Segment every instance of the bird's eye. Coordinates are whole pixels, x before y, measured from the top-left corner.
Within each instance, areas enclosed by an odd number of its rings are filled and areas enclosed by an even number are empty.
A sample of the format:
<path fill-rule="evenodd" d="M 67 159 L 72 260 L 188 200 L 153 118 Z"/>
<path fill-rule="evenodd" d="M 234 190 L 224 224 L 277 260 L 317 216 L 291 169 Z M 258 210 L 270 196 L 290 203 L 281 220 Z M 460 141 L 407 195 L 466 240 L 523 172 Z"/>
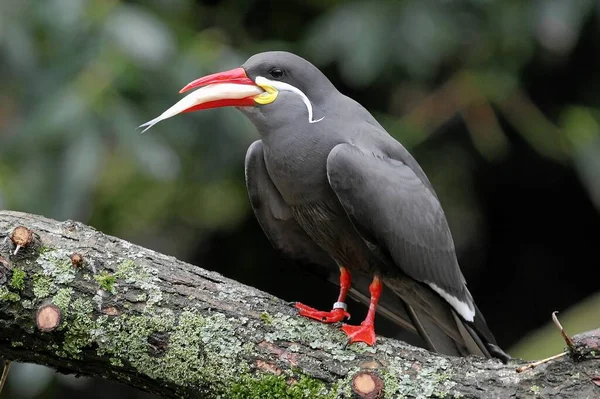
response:
<path fill-rule="evenodd" d="M 282 69 L 276 68 L 273 69 L 269 71 L 271 72 L 269 72 L 272 77 L 278 79 L 282 77 L 283 77 L 284 73 Z"/>

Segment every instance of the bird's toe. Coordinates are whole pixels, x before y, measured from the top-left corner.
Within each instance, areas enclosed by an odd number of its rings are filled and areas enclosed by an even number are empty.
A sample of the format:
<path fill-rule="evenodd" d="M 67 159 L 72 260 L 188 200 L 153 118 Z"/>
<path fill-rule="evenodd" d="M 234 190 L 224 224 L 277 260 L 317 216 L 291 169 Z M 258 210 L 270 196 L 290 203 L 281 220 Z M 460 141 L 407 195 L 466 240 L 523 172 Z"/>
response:
<path fill-rule="evenodd" d="M 345 320 L 345 318 L 350 319 L 350 314 L 343 309 L 339 308 L 334 309 L 330 311 L 320 311 L 308 306 L 301 303 L 296 303 L 295 307 L 299 310 L 298 315 L 320 321 L 324 323 L 333 323 Z"/>
<path fill-rule="evenodd" d="M 376 334 L 375 336 L 374 326 L 370 324 L 362 324 L 358 326 L 354 326 L 345 324 L 342 327 L 342 331 L 344 331 L 348 337 L 348 343 L 347 341 L 346 346 L 355 342 L 363 342 L 371 346 L 375 345 L 376 339 Z"/>

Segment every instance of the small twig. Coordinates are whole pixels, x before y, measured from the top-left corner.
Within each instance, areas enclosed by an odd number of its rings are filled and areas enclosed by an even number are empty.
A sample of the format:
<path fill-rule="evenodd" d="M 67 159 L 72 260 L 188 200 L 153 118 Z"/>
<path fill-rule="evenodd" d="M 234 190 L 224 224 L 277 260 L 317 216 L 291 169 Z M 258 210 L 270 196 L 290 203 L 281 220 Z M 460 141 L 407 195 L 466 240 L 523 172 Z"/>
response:
<path fill-rule="evenodd" d="M 534 362 L 528 364 L 520 367 L 515 370 L 520 373 L 527 370 L 532 369 L 539 365 L 557 359 L 566 355 L 574 351 L 575 349 L 575 345 L 573 341 L 566 333 L 563 327 L 559 321 L 556 315 L 559 311 L 554 311 L 552 314 L 552 319 L 554 323 L 558 328 L 569 349 L 569 350 L 553 356 Z"/>
<path fill-rule="evenodd" d="M 575 351 L 575 345 L 572 339 L 568 336 L 558 318 L 556 315 L 559 311 L 554 311 L 552 314 L 552 319 L 554 323 L 558 328 L 569 349 L 569 350 L 553 356 L 534 362 L 528 364 L 524 366 L 519 367 L 516 371 L 520 373 L 527 370 L 532 369 L 541 364 L 557 359 Z"/>
<path fill-rule="evenodd" d="M 559 312 L 555 310 L 552 314 L 552 319 L 554 323 L 559 329 L 563 338 L 565 341 L 571 352 L 575 350 L 575 345 L 573 341 L 566 333 L 563 327 L 559 321 L 556 315 Z"/>
<path fill-rule="evenodd" d="M 568 354 L 570 352 L 563 352 L 558 354 L 538 361 L 527 364 L 516 369 L 517 372 L 520 373 L 527 370 L 532 369 L 540 365 L 548 362 L 562 357 Z"/>

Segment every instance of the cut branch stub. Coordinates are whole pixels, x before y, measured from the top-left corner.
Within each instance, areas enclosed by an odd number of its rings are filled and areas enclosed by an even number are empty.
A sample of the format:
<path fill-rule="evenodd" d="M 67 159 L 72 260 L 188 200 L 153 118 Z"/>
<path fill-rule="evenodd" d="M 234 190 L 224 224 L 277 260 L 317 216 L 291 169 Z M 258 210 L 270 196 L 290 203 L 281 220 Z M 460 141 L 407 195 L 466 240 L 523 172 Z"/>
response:
<path fill-rule="evenodd" d="M 62 317 L 60 309 L 55 305 L 51 303 L 47 303 L 39 307 L 36 316 L 36 325 L 39 330 L 43 332 L 50 332 L 56 329 L 60 325 Z"/>
<path fill-rule="evenodd" d="M 25 248 L 33 242 L 33 234 L 31 230 L 26 227 L 22 226 L 18 226 L 12 231 L 10 238 L 12 242 L 16 247 L 13 255 L 16 255 L 21 248 Z"/>
<path fill-rule="evenodd" d="M 72 253 L 70 257 L 72 265 L 77 268 L 81 267 L 83 264 L 83 262 L 84 260 L 82 255 L 78 253 Z"/>
<path fill-rule="evenodd" d="M 383 389 L 384 387 L 383 382 L 377 374 L 370 372 L 360 371 L 353 377 L 352 386 L 352 390 L 355 397 L 362 399 L 378 399 L 383 397 Z"/>

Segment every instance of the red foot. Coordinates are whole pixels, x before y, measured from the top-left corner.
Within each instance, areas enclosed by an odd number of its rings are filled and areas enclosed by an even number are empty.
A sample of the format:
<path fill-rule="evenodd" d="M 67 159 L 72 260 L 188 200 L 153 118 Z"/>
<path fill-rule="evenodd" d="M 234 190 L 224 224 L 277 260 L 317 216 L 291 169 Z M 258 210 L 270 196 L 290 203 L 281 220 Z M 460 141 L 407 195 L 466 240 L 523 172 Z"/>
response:
<path fill-rule="evenodd" d="M 376 337 L 373 324 L 362 324 L 358 326 L 354 326 L 345 324 L 342 326 L 342 330 L 346 333 L 348 337 L 348 344 L 356 342 L 363 342 L 371 346 L 375 345 Z"/>
<path fill-rule="evenodd" d="M 331 310 L 330 312 L 320 311 L 308 306 L 298 302 L 294 305 L 299 311 L 299 315 L 320 321 L 324 323 L 333 323 L 341 321 L 345 318 L 350 319 L 350 314 L 346 311 L 340 308 Z"/>

